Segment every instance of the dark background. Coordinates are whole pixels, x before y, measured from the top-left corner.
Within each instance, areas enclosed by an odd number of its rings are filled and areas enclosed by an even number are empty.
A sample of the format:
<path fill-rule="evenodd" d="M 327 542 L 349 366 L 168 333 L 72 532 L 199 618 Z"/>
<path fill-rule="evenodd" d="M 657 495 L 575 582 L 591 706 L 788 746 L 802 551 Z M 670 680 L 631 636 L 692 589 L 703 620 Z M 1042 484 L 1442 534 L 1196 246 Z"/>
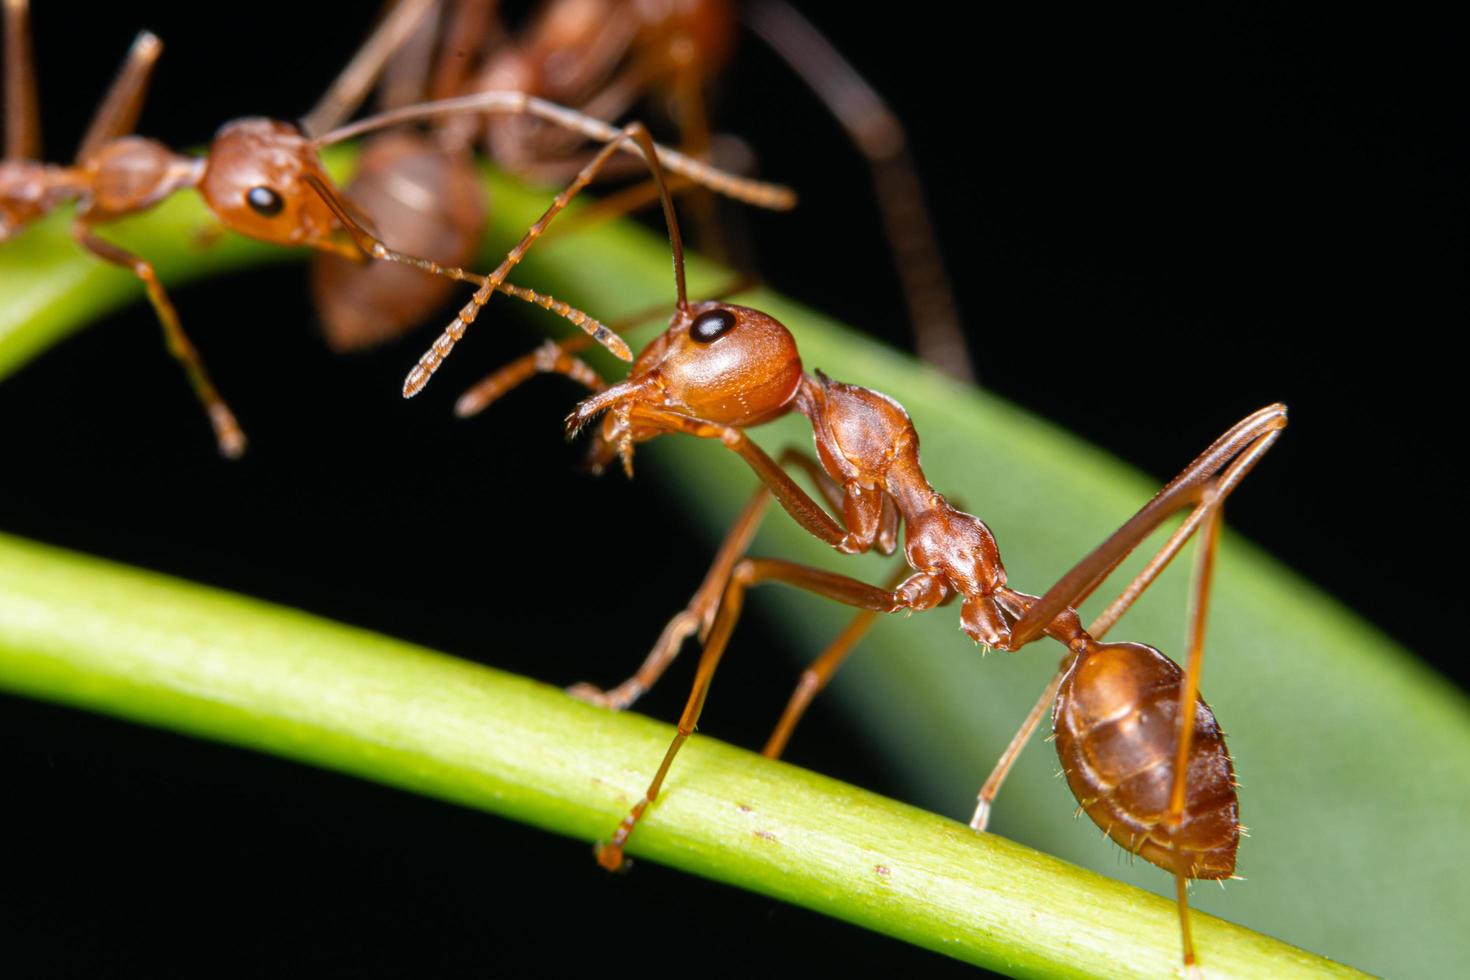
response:
<path fill-rule="evenodd" d="M 1292 406 L 1292 428 L 1229 509 L 1233 525 L 1464 684 L 1458 644 L 1441 639 L 1451 589 L 1433 570 L 1458 546 L 1459 336 L 1464 327 L 1466 121 L 1446 25 L 1259 10 L 1125 13 L 1019 9 L 942 19 L 923 9 L 856 16 L 813 5 L 811 14 L 907 121 L 985 385 L 1164 479 L 1248 410 L 1280 398 Z M 519 572 L 606 557 L 609 540 L 586 520 L 539 544 L 525 535 L 525 514 L 594 496 L 680 540 L 658 489 L 578 476 L 557 427 L 575 392 L 547 380 L 469 425 L 448 417 L 453 383 L 405 407 L 393 393 L 422 338 L 346 362 L 329 357 L 313 329 L 300 268 L 285 267 L 176 291 L 183 318 L 254 441 L 245 462 L 223 463 L 145 304 L 97 325 L 0 386 L 0 436 L 10 460 L 0 487 L 0 528 L 293 605 L 474 658 L 506 630 L 538 631 L 546 640 L 502 667 L 560 683 L 621 678 L 633 661 L 601 654 L 598 615 L 548 581 L 543 603 L 507 617 L 506 592 Z M 581 844 L 315 770 L 8 697 L 0 708 L 13 853 L 6 869 L 6 955 L 44 957 L 53 972 L 563 973 L 625 965 L 732 975 L 899 968 L 959 973 L 951 962 L 810 914 L 645 864 L 619 879 L 600 874 Z M 179 146 L 205 143 L 218 123 L 246 113 L 292 118 L 305 110 L 367 29 L 370 5 L 313 21 L 306 5 L 258 2 L 246 8 L 87 7 L 41 3 L 34 16 L 49 157 L 66 159 L 135 30 L 147 25 L 169 44 L 139 130 Z M 907 328 L 862 164 L 818 105 L 773 57 L 747 37 L 719 92 L 718 121 L 757 148 L 763 172 L 803 192 L 798 214 L 750 219 L 763 274 L 776 287 L 903 347 Z M 786 677 L 732 657 L 705 720 L 723 738 L 754 746 L 787 695 Z M 652 637 L 703 572 L 707 551 L 677 548 L 628 593 L 622 629 Z M 819 704 L 804 733 L 815 768 L 893 794 L 899 782 L 864 756 L 861 730 Z M 534 321 L 482 336 L 459 382 L 535 343 Z M 411 531 L 452 500 L 457 530 L 423 553 Z M 673 718 L 685 675 L 677 673 L 644 707 Z M 741 629 L 749 644 L 776 639 L 756 615 Z M 564 656 L 574 634 L 589 651 L 581 663 Z"/>

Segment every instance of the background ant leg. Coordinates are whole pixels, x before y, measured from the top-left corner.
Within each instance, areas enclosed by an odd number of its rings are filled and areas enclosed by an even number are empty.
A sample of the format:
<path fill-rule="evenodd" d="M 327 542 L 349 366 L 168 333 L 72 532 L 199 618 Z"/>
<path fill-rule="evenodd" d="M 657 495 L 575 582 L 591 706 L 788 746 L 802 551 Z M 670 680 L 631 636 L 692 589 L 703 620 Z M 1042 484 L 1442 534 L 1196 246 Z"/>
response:
<path fill-rule="evenodd" d="M 437 0 L 396 0 L 376 28 L 311 109 L 300 121 L 301 131 L 308 136 L 316 136 L 337 126 L 356 111 L 376 84 L 388 61 L 410 41 Z"/>
<path fill-rule="evenodd" d="M 769 489 L 762 484 L 754 492 L 726 534 L 704 579 L 686 607 L 670 619 L 644 661 L 633 676 L 606 692 L 588 683 L 575 684 L 567 691 L 582 700 L 613 710 L 626 710 L 655 683 L 678 656 L 685 641 L 697 633 L 702 641 L 707 641 L 721 598 L 726 589 L 736 562 L 746 554 L 767 511 L 771 496 Z M 779 461 L 780 466 L 794 465 L 812 474 L 825 499 L 836 510 L 841 511 L 843 496 L 840 487 L 807 455 L 792 446 L 783 452 Z"/>
<path fill-rule="evenodd" d="M 238 458 L 244 453 L 247 440 L 235 417 L 211 380 L 197 351 L 184 332 L 176 311 L 157 277 L 153 266 L 145 260 L 95 236 L 86 224 L 80 221 L 73 224 L 73 237 L 84 247 L 98 257 L 129 270 L 141 280 L 163 328 L 167 349 L 183 366 L 197 397 L 205 409 L 215 433 L 220 452 L 228 458 Z"/>
<path fill-rule="evenodd" d="M 162 52 L 162 42 L 150 32 L 142 31 L 136 38 L 119 73 L 92 119 L 77 152 L 76 161 L 84 161 L 100 150 L 105 144 L 131 132 L 141 111 L 151 74 Z"/>
<path fill-rule="evenodd" d="M 5 63 L 4 92 L 5 124 L 5 160 L 37 160 L 41 154 L 38 99 L 30 33 L 28 0 L 4 0 Z"/>
<path fill-rule="evenodd" d="M 677 732 L 645 794 L 623 819 L 609 840 L 596 848 L 598 862 L 610 871 L 624 867 L 623 849 L 642 815 L 657 797 L 674 758 L 697 724 L 714 674 L 742 608 L 744 594 L 750 587 L 769 581 L 782 582 L 852 606 L 877 612 L 892 612 L 900 601 L 896 594 L 841 575 L 782 560 L 745 558 L 733 569 L 702 652 L 694 684 L 677 727 Z"/>
<path fill-rule="evenodd" d="M 964 338 L 950 280 L 947 276 L 916 170 L 907 148 L 903 125 L 881 98 L 817 29 L 792 7 L 778 0 L 757 0 L 743 9 L 744 22 L 801 77 L 834 116 L 870 165 L 879 207 L 905 297 L 918 355 L 926 362 L 962 381 L 974 381 L 973 359 Z"/>

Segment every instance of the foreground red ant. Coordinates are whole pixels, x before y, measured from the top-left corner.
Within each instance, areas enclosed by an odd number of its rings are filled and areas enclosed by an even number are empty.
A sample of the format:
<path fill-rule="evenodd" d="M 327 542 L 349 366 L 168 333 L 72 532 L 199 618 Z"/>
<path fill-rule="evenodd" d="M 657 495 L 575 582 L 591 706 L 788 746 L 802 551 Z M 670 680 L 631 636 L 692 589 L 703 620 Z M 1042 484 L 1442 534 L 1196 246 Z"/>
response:
<path fill-rule="evenodd" d="M 1288 419 L 1283 405 L 1264 407 L 1227 431 L 1120 528 L 1039 597 L 1010 587 L 995 539 L 982 520 L 956 509 L 928 483 L 920 463 L 917 434 L 904 408 L 881 393 L 805 372 L 794 339 L 784 326 L 759 310 L 718 301 L 687 301 L 682 243 L 672 202 L 642 126 L 624 131 L 644 149 L 660 190 L 674 262 L 677 302 L 668 328 L 642 350 L 625 380 L 610 386 L 575 353 L 590 343 L 585 336 L 551 344 L 503 369 L 476 397 L 482 406 L 537 371 L 563 373 L 594 391 L 566 420 L 570 437 L 601 417 L 590 455 L 595 468 L 619 459 L 630 474 L 634 445 L 674 432 L 719 441 L 746 461 L 763 483 L 732 526 L 694 600 L 672 620 L 637 674 L 606 694 L 582 685 L 573 693 L 608 707 L 626 708 L 662 674 L 686 638 L 697 633 L 704 644 L 695 681 L 673 739 L 646 792 L 596 854 L 606 869 L 623 868 L 625 846 L 694 727 L 750 587 L 778 581 L 863 610 L 804 675 L 764 753 L 778 757 L 803 711 L 877 613 L 927 610 L 959 599 L 961 628 L 978 644 L 1013 652 L 1045 635 L 1066 649 L 1058 670 L 981 791 L 972 826 L 982 831 L 1000 784 L 1049 705 L 1063 770 L 1081 807 L 1116 843 L 1175 875 L 1185 967 L 1196 964 L 1187 905 L 1187 881 L 1232 876 L 1241 829 L 1232 763 L 1213 713 L 1198 693 L 1206 615 L 1224 501 L 1278 438 Z M 901 527 L 909 574 L 887 588 L 780 559 L 747 557 L 746 552 L 772 495 L 805 530 L 845 554 L 896 551 Z M 1141 642 L 1101 642 L 1103 637 L 1196 533 L 1201 534 L 1192 578 L 1186 669 Z M 1091 625 L 1084 628 L 1075 609 L 1167 518 L 1186 507 L 1188 515 L 1148 563 Z M 816 458 L 792 448 L 773 460 L 743 430 L 795 411 L 812 424 Z M 475 314 L 568 199 L 589 182 L 611 153 L 611 144 L 578 177 L 481 287 L 465 312 Z M 405 395 L 419 391 L 474 317 L 461 315 L 407 378 Z M 807 473 L 838 518 L 832 516 L 786 474 L 790 464 Z"/>
<path fill-rule="evenodd" d="M 128 134 L 139 115 L 150 74 L 162 51 L 162 43 L 148 31 L 139 34 L 120 73 L 91 122 L 72 166 L 38 163 L 39 129 L 26 0 L 4 0 L 6 51 L 6 154 L 0 162 L 0 243 L 67 202 L 78 205 L 71 230 L 76 241 L 99 258 L 129 270 L 143 282 L 164 331 L 169 351 L 180 361 L 213 426 L 221 453 L 234 459 L 244 452 L 246 436 L 206 371 L 151 263 L 97 236 L 96 228 L 150 209 L 178 191 L 195 189 L 213 214 L 227 229 L 278 245 L 303 246 L 360 260 L 367 257 L 403 263 L 460 280 L 464 273 L 390 249 L 348 215 L 349 208 L 321 166 L 319 149 L 359 134 L 418 120 L 468 112 L 526 114 L 600 142 L 617 138 L 620 131 L 583 114 L 514 92 L 495 92 L 403 108 L 310 138 L 291 123 L 251 117 L 227 123 L 218 131 L 205 158 L 180 155 L 156 141 Z M 795 202 L 789 191 L 726 174 L 674 152 L 655 148 L 668 168 L 694 182 L 761 206 L 787 208 Z M 393 46 L 391 33 L 411 25 L 406 15 L 388 18 L 364 48 L 375 60 L 386 56 Z M 501 281 L 500 290 L 561 313 L 565 304 Z M 599 335 L 620 357 L 632 358 L 622 341 L 579 313 L 577 323 Z"/>

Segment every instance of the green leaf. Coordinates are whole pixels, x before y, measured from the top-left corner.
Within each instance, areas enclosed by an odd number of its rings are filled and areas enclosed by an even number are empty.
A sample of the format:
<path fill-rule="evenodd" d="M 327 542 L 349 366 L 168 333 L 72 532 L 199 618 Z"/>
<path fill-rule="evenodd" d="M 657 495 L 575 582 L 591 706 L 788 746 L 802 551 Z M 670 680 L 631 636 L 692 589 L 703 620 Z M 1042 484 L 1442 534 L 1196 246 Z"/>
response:
<path fill-rule="evenodd" d="M 1198 906 L 1372 971 L 1398 975 L 1449 975 L 1462 967 L 1461 920 L 1470 900 L 1463 815 L 1470 811 L 1470 712 L 1462 695 L 1366 624 L 1241 540 L 1227 534 L 1222 547 L 1203 689 L 1227 731 L 1242 783 L 1242 813 L 1253 834 L 1240 851 L 1243 882 L 1195 891 Z M 908 407 L 923 439 L 925 465 L 934 484 L 984 517 L 998 537 L 1013 584 L 1038 592 L 1136 509 L 1157 488 L 1116 462 L 995 398 L 954 385 L 904 356 L 771 294 L 742 297 L 782 319 L 798 337 L 808 366 L 891 394 Z M 941 813 L 965 817 L 977 788 L 1055 666 L 1046 645 L 984 659 L 959 632 L 953 609 L 881 623 L 834 682 L 833 693 L 876 730 L 875 740 L 914 781 L 913 799 Z M 141 293 L 128 274 L 105 268 L 73 249 L 60 218 L 46 222 L 0 252 L 0 377 L 63 335 Z M 630 224 L 611 224 L 536 247 L 516 279 L 567 298 L 605 319 L 672 297 L 668 250 L 655 235 Z M 1148 864 L 1125 865 L 1118 850 L 1078 820 L 1047 744 L 1029 747 L 997 803 L 992 829 L 1052 854 L 1155 890 L 1168 890 L 1169 878 Z M 749 472 L 716 445 L 667 439 L 639 453 L 641 475 L 680 489 L 670 499 L 695 510 L 714 540 L 754 484 Z M 289 254 L 233 238 L 201 250 L 192 241 L 203 211 L 182 197 L 115 236 L 151 256 L 167 282 Z M 1183 575 L 1173 573 L 1157 586 L 1113 633 L 1177 652 L 1183 632 Z M 774 607 L 803 657 L 815 654 L 846 619 L 846 612 L 807 597 L 770 589 Z M 778 513 L 766 523 L 757 549 L 878 579 L 888 573 L 878 558 L 844 559 L 827 552 Z M 500 222 L 485 254 L 498 257 L 547 200 L 497 178 L 493 186 Z M 811 440 L 796 419 L 756 432 L 767 448 Z M 718 270 L 694 264 L 694 293 L 725 282 Z M 696 763 L 680 756 L 683 793 L 694 793 Z M 623 659 L 629 670 L 643 653 L 631 640 Z M 1289 453 L 1293 434 L 1289 428 L 1275 453 Z M 658 807 L 668 817 L 677 793 Z M 1201 448 L 1218 433 L 1200 431 Z M 800 730 L 791 751 L 800 758 Z"/>
<path fill-rule="evenodd" d="M 659 755 L 673 734 L 668 726 L 587 706 L 554 688 L 279 607 L 0 536 L 0 687 L 296 759 L 490 811 L 589 841 L 605 835 L 646 785 L 648 760 Z M 976 835 L 959 823 L 700 737 L 686 747 L 664 795 L 635 835 L 633 853 L 800 904 L 975 963 L 1019 975 L 1167 976 L 1177 965 L 1177 921 L 1170 903 L 992 835 Z M 1236 926 L 1198 915 L 1194 933 L 1219 975 L 1358 975 L 1349 970 Z"/>

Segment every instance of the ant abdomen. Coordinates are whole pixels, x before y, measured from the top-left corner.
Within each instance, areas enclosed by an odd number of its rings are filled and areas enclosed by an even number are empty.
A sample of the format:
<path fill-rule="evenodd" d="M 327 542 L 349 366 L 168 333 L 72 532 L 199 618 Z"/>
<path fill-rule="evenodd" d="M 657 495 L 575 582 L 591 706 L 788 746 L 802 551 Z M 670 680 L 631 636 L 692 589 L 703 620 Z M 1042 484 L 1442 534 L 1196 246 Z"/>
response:
<path fill-rule="evenodd" d="M 1183 810 L 1177 819 L 1169 819 L 1179 729 L 1178 706 L 1184 675 L 1180 667 L 1152 647 L 1136 643 L 1096 644 L 1082 654 L 1061 683 L 1052 713 L 1056 747 L 1070 788 L 1091 819 L 1121 846 L 1168 871 L 1190 878 L 1223 879 L 1233 874 L 1240 831 L 1233 765 L 1213 714 L 1202 698 L 1197 699 Z"/>
<path fill-rule="evenodd" d="M 411 132 L 389 132 L 367 142 L 360 159 L 358 173 L 345 189 L 349 201 L 372 219 L 375 234 L 396 249 L 433 260 L 447 266 L 468 266 L 476 254 L 487 209 L 471 157 L 443 151 L 431 137 Z M 453 280 L 398 263 L 367 265 L 325 252 L 314 259 L 311 275 L 313 295 L 329 345 L 338 352 L 359 350 L 392 339 L 418 325 L 429 311 L 448 300 L 456 285 Z"/>

